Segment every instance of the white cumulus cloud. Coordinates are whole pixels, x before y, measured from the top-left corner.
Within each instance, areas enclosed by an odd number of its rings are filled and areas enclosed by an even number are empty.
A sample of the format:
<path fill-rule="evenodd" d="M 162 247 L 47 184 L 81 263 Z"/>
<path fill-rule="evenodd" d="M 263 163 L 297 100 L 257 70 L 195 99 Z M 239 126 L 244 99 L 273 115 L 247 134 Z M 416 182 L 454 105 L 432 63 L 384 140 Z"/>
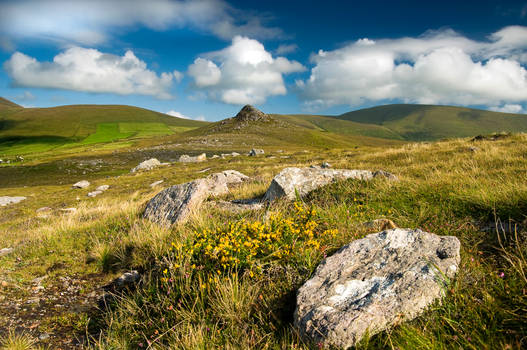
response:
<path fill-rule="evenodd" d="M 14 39 L 33 38 L 56 41 L 67 44 L 96 45 L 112 39 L 112 34 L 119 33 L 124 29 L 140 26 L 159 31 L 184 27 L 212 34 L 220 38 L 229 40 L 241 33 L 259 38 L 274 38 L 283 35 L 279 28 L 267 27 L 255 14 L 242 11 L 231 6 L 223 0 L 82 0 L 5 0 L 0 2 L 0 34 Z M 4 41 L 0 37 L 0 45 Z"/>
<path fill-rule="evenodd" d="M 490 110 L 499 112 L 510 113 L 523 113 L 524 111 L 522 106 L 518 104 L 506 104 L 502 106 L 494 106 L 490 107 Z"/>
<path fill-rule="evenodd" d="M 187 116 L 179 112 L 174 110 L 171 110 L 165 113 L 166 114 L 175 117 L 185 119 L 190 119 L 202 121 L 206 121 L 206 118 L 202 115 L 198 116 L 194 118 Z"/>
<path fill-rule="evenodd" d="M 394 100 L 402 100 L 409 103 L 428 103 L 499 106 L 508 103 L 509 105 L 527 102 L 527 72 L 524 65 L 527 61 L 527 27 L 511 26 L 494 33 L 485 41 L 473 41 L 451 30 L 431 31 L 417 38 L 409 38 L 372 40 L 365 38 L 333 51 L 320 51 L 310 57 L 314 65 L 307 80 L 297 80 L 297 87 L 308 105 L 324 107 L 334 105 L 348 105 L 357 106 L 369 101 Z"/>
<path fill-rule="evenodd" d="M 148 95 L 163 99 L 172 98 L 169 90 L 174 79 L 179 80 L 181 73 L 164 72 L 159 75 L 147 68 L 147 64 L 136 57 L 132 51 L 128 51 L 122 56 L 103 53 L 95 49 L 89 49 L 78 47 L 72 47 L 54 57 L 52 62 L 40 62 L 36 59 L 19 52 L 15 52 L 8 61 L 4 62 L 4 67 L 13 82 L 14 86 L 28 87 L 49 88 L 99 93 L 114 93 L 123 95 L 134 94 Z"/>
<path fill-rule="evenodd" d="M 273 57 L 259 41 L 241 36 L 236 36 L 233 40 L 231 45 L 220 51 L 208 53 L 198 58 L 188 67 L 188 75 L 194 79 L 194 87 L 207 92 L 208 96 L 212 99 L 235 105 L 264 103 L 269 96 L 284 95 L 287 91 L 283 78 L 284 74 L 299 72 L 305 70 L 304 66 L 295 61 L 291 61 L 283 57 Z"/>

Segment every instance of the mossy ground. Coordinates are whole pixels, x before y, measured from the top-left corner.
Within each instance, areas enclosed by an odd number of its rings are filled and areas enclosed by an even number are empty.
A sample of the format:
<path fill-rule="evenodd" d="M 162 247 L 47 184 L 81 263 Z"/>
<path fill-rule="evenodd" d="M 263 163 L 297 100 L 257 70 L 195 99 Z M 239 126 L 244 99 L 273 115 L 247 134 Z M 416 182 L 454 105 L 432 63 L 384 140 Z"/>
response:
<path fill-rule="evenodd" d="M 401 227 L 418 228 L 441 235 L 456 235 L 462 243 L 460 270 L 441 303 L 435 303 L 422 317 L 362 341 L 357 348 L 439 349 L 462 348 L 476 349 L 519 348 L 526 347 L 527 319 L 526 236 L 522 233 L 482 232 L 481 225 L 497 219 L 524 221 L 527 207 L 527 135 L 517 134 L 494 141 L 472 142 L 460 139 L 440 142 L 337 149 L 293 148 L 269 146 L 264 157 L 239 156 L 193 164 L 176 164 L 137 174 L 129 174 L 129 169 L 152 150 L 140 149 L 108 153 L 84 154 L 83 158 L 115 159 L 117 172 L 89 164 L 73 176 L 51 166 L 42 180 L 36 170 L 30 181 L 5 181 L 1 195 L 21 195 L 29 197 L 22 203 L 0 209 L 0 245 L 16 248 L 14 253 L 0 259 L 0 297 L 0 333 L 7 348 L 17 337 L 11 333 L 13 310 L 5 306 L 15 301 L 25 304 L 17 312 L 31 320 L 22 320 L 14 331 L 34 340 L 43 332 L 51 336 L 30 346 L 73 348 L 82 346 L 72 340 L 65 344 L 64 339 L 78 338 L 88 347 L 105 349 L 240 348 L 284 349 L 319 347 L 300 338 L 292 324 L 296 290 L 310 275 L 321 259 L 349 241 L 371 233 L 360 223 L 382 217 L 389 218 Z M 271 212 L 294 219 L 298 213 L 294 203 L 279 201 L 262 210 L 236 214 L 222 211 L 208 204 L 185 225 L 168 229 L 146 221 L 139 217 L 145 202 L 162 188 L 226 169 L 235 169 L 251 177 L 252 181 L 237 188 L 223 199 L 250 198 L 263 194 L 273 176 L 286 166 L 307 166 L 327 161 L 337 168 L 384 170 L 395 173 L 401 181 L 345 181 L 315 191 L 296 204 L 317 212 L 316 225 L 339 232 L 314 245 L 300 242 L 295 248 L 294 259 L 269 259 L 266 254 L 252 256 L 249 266 L 261 267 L 252 271 L 247 265 L 222 268 L 211 277 L 211 259 L 200 260 L 200 255 L 174 254 L 174 244 L 182 249 L 202 232 L 224 232 L 232 222 L 266 222 Z M 23 303 L 40 295 L 44 306 L 48 295 L 64 293 L 64 278 L 81 282 L 72 300 L 90 301 L 90 294 L 122 272 L 131 269 L 138 269 L 143 277 L 137 289 L 121 296 L 107 308 L 98 309 L 88 302 L 86 308 L 73 311 L 72 306 L 45 310 Z M 200 148 L 210 154 L 244 149 L 238 142 L 216 150 L 211 143 Z M 90 189 L 73 191 L 70 185 L 84 176 L 93 181 Z M 111 188 L 97 198 L 89 199 L 86 192 L 103 183 Z M 198 150 L 197 144 L 174 146 L 171 154 Z M 49 154 L 34 159 L 35 166 L 59 161 Z M 35 292 L 33 279 L 43 276 L 44 291 Z M 8 175 L 22 174 L 19 165 L 1 169 Z M 292 242 L 277 236 L 272 246 L 283 248 Z M 36 214 L 35 210 L 44 206 L 53 207 L 53 212 Z M 77 213 L 65 214 L 59 208 L 77 207 Z M 164 179 L 162 186 L 150 188 L 149 183 Z"/>

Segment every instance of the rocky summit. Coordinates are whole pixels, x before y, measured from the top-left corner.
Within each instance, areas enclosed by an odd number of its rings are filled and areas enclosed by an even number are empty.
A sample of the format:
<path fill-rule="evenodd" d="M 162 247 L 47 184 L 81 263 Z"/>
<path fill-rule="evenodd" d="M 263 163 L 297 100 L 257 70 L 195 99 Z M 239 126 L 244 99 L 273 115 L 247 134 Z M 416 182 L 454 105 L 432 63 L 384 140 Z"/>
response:
<path fill-rule="evenodd" d="M 269 116 L 258 109 L 250 105 L 245 105 L 238 113 L 233 119 L 237 121 L 243 122 L 254 121 L 263 121 L 268 120 L 271 118 Z"/>
<path fill-rule="evenodd" d="M 455 277 L 460 259 L 460 241 L 454 236 L 439 236 L 419 230 L 393 229 L 369 235 L 362 239 L 351 242 L 320 263 L 311 279 L 306 282 L 298 291 L 294 321 L 301 334 L 310 339 L 329 347 L 348 348 L 354 345 L 366 334 L 372 335 L 406 320 L 410 320 L 421 314 L 429 305 L 442 296 L 450 278 Z"/>

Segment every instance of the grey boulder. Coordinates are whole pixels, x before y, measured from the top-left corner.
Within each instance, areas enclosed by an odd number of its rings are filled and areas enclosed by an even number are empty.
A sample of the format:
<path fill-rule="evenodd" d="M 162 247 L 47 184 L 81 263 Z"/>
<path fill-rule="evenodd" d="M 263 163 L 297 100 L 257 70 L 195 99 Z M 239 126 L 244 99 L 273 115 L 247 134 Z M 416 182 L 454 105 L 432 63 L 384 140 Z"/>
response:
<path fill-rule="evenodd" d="M 184 155 L 180 156 L 178 161 L 181 162 L 187 163 L 200 162 L 205 161 L 207 158 L 205 153 L 202 153 L 201 155 L 195 156 Z"/>
<path fill-rule="evenodd" d="M 294 200 L 297 191 L 301 197 L 314 190 L 332 183 L 348 179 L 370 180 L 376 177 L 384 177 L 391 180 L 397 179 L 394 175 L 383 171 L 374 172 L 366 170 L 332 169 L 316 167 L 311 167 L 301 168 L 292 167 L 284 169 L 277 175 L 273 179 L 269 187 L 264 196 L 264 201 L 272 201 L 281 197 L 285 197 L 289 200 Z"/>
<path fill-rule="evenodd" d="M 242 173 L 232 170 L 227 170 L 222 172 L 213 174 L 208 177 L 177 185 L 168 188 L 155 195 L 147 204 L 142 216 L 154 222 L 165 225 L 171 225 L 185 222 L 194 211 L 198 210 L 203 202 L 210 196 L 216 196 L 228 193 L 229 186 L 241 183 L 249 178 Z"/>
<path fill-rule="evenodd" d="M 145 171 L 151 170 L 161 165 L 161 162 L 157 159 L 155 158 L 151 158 L 142 162 L 130 171 L 133 173 L 137 172 L 142 170 Z"/>
<path fill-rule="evenodd" d="M 262 155 L 265 153 L 263 149 L 253 149 L 249 152 L 249 156 L 253 156 Z"/>
<path fill-rule="evenodd" d="M 72 185 L 73 188 L 83 189 L 89 187 L 91 183 L 86 180 L 82 180 Z"/>
<path fill-rule="evenodd" d="M 393 229 L 370 235 L 352 242 L 321 262 L 314 274 L 298 291 L 294 322 L 303 336 L 327 346 L 346 348 L 353 346 L 367 333 L 373 335 L 401 322 L 413 319 L 419 315 L 432 303 L 443 296 L 445 288 L 458 269 L 460 242 L 455 236 L 439 236 L 419 230 Z"/>

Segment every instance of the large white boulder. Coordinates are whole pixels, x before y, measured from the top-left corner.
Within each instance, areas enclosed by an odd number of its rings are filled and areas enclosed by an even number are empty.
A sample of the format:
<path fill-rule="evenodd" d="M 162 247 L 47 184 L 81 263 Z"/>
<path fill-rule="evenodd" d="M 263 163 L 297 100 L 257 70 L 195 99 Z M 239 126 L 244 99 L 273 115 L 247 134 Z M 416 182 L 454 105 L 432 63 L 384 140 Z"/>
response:
<path fill-rule="evenodd" d="M 374 234 L 352 242 L 321 262 L 314 274 L 298 291 L 294 322 L 301 334 L 314 341 L 329 347 L 347 348 L 353 346 L 367 333 L 372 335 L 399 323 L 417 317 L 434 301 L 442 297 L 450 279 L 456 274 L 460 258 L 460 241 L 454 236 L 439 236 L 419 230 L 393 229 Z"/>
<path fill-rule="evenodd" d="M 337 181 L 341 181 L 346 179 L 350 179 L 370 180 L 376 177 L 384 177 L 392 180 L 397 178 L 393 175 L 383 171 L 374 172 L 367 170 L 330 169 L 329 168 L 311 167 L 302 168 L 292 167 L 284 169 L 277 175 L 273 179 L 270 186 L 264 196 L 264 200 L 271 201 L 281 197 L 285 197 L 290 200 L 294 200 L 296 196 L 296 191 L 301 197 L 316 189 Z"/>

